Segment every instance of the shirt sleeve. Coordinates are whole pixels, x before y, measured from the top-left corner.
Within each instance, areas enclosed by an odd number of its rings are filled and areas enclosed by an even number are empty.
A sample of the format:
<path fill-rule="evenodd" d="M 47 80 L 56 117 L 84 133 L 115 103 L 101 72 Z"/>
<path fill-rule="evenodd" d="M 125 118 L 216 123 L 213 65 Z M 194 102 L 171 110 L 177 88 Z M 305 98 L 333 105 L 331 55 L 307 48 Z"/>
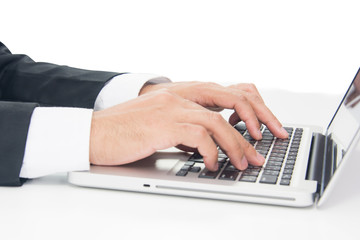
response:
<path fill-rule="evenodd" d="M 144 84 L 153 79 L 159 78 L 159 75 L 144 73 L 133 73 L 129 74 L 125 74 L 116 76 L 103 87 L 98 96 L 95 102 L 94 109 L 96 111 L 108 108 L 123 102 L 136 98 Z"/>
<path fill-rule="evenodd" d="M 89 152 L 90 132 L 92 115 L 93 109 L 54 107 L 36 107 L 31 118 L 26 145 L 23 163 L 20 174 L 21 178 L 35 178 L 59 172 L 63 172 L 89 170 Z M 137 97 L 141 88 L 150 80 L 158 78 L 160 75 L 140 74 L 125 74 L 116 76 L 105 85 L 98 95 L 95 103 L 94 110 L 101 110 L 129 100 Z M 166 82 L 171 80 L 165 80 Z"/>
<path fill-rule="evenodd" d="M 93 111 L 91 109 L 73 108 L 47 107 L 36 107 L 32 115 L 27 138 L 23 163 L 20 173 L 20 177 L 25 178 L 35 178 L 59 172 L 63 172 L 79 170 L 89 170 L 89 145 L 91 121 Z"/>

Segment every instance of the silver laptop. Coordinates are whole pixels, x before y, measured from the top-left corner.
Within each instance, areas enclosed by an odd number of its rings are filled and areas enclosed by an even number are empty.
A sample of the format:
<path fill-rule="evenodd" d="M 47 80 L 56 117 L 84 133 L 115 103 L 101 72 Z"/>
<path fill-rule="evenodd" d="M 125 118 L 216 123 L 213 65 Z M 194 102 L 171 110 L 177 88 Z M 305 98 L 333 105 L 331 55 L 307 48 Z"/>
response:
<path fill-rule="evenodd" d="M 237 201 L 301 207 L 309 206 L 315 203 L 322 205 L 329 197 L 335 188 L 337 182 L 341 182 L 347 170 L 352 168 L 357 163 L 356 156 L 359 138 L 360 110 L 360 68 L 353 81 L 325 131 L 318 127 L 310 126 L 285 126 L 290 137 L 286 139 L 276 139 L 266 127 L 262 127 L 263 138 L 260 142 L 252 139 L 242 122 L 234 126 L 255 148 L 267 160 L 262 167 L 249 166 L 246 170 L 240 171 L 233 166 L 226 155 L 219 148 L 219 171 L 213 172 L 206 169 L 201 155 L 182 152 L 172 149 L 160 151 L 145 159 L 126 165 L 110 167 L 98 166 L 91 166 L 90 171 L 69 172 L 68 178 L 69 182 L 80 186 L 142 192 Z"/>

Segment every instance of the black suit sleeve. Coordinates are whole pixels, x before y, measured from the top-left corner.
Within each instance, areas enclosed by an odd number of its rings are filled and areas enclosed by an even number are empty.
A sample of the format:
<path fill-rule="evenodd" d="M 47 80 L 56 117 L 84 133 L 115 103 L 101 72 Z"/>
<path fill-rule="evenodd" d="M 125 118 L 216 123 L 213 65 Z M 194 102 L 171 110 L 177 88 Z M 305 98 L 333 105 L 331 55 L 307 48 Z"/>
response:
<path fill-rule="evenodd" d="M 19 178 L 25 150 L 27 135 L 32 113 L 35 107 L 40 105 L 72 107 L 93 108 L 94 103 L 99 92 L 107 81 L 119 74 L 113 72 L 91 71 L 56 65 L 48 63 L 37 63 L 27 56 L 12 54 L 0 41 L 0 185 L 13 186 L 21 186 L 24 180 Z"/>
<path fill-rule="evenodd" d="M 30 57 L 24 55 L 12 54 L 0 41 L 0 99 L 8 101 L 35 102 L 44 105 L 74 107 L 93 108 L 97 95 L 107 81 L 119 74 L 114 72 L 92 71 L 74 68 L 47 63 L 34 62 Z"/>
<path fill-rule="evenodd" d="M 24 179 L 20 179 L 19 176 L 21 170 L 26 142 L 28 129 L 33 109 L 38 106 L 36 103 L 24 103 L 6 102 L 0 101 L 0 185 L 13 186 L 19 186 L 23 184 Z"/>

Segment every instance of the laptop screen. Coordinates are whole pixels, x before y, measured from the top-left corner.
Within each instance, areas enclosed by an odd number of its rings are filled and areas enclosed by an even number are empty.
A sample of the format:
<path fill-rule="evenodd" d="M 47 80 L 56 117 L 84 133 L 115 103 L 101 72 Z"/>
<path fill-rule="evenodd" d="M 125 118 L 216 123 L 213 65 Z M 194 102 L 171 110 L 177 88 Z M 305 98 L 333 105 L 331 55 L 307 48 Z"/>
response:
<path fill-rule="evenodd" d="M 359 69 L 352 83 L 349 88 L 336 112 L 331 121 L 327 129 L 326 135 L 331 137 L 331 138 L 335 144 L 337 157 L 336 158 L 336 167 L 339 165 L 342 159 L 348 150 L 350 145 L 359 129 L 360 123 L 360 69 Z"/>

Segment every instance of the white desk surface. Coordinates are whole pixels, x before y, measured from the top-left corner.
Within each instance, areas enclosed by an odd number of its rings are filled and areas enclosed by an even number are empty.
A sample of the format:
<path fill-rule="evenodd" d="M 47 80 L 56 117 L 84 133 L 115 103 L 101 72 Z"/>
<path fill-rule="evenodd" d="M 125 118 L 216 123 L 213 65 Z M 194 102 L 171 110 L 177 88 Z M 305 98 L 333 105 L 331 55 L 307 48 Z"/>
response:
<path fill-rule="evenodd" d="M 355 181 L 350 193 L 331 204 L 326 209 L 313 207 L 297 209 L 292 208 L 243 203 L 138 193 L 96 189 L 90 189 L 73 186 L 67 183 L 66 174 L 57 174 L 27 182 L 23 187 L 17 188 L 0 187 L 0 239 L 145 239 L 317 239 L 360 239 L 360 234 L 358 230 L 360 226 L 360 190 Z M 264 98 L 273 111 L 283 122 L 314 124 L 326 127 L 340 100 L 337 96 L 292 93 L 283 91 L 263 91 Z M 281 103 L 281 99 L 286 99 L 285 103 Z"/>

